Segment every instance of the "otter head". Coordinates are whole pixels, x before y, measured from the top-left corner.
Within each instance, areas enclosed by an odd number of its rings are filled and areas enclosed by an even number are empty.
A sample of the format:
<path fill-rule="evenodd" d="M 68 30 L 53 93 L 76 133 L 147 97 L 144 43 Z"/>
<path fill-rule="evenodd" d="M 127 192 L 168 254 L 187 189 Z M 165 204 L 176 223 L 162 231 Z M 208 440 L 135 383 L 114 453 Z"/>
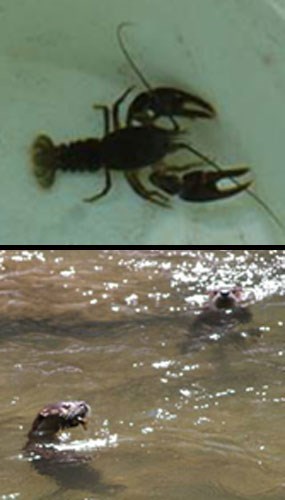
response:
<path fill-rule="evenodd" d="M 61 401 L 56 403 L 47 405 L 39 412 L 34 421 L 28 435 L 29 439 L 51 439 L 56 436 L 57 432 L 71 427 L 75 427 L 81 424 L 86 430 L 87 426 L 88 416 L 90 413 L 90 407 L 85 401 Z"/>
<path fill-rule="evenodd" d="M 217 309 L 233 309 L 240 306 L 241 298 L 242 294 L 241 288 L 222 289 L 223 288 L 218 290 L 212 290 L 210 293 L 209 301 L 208 305 L 212 308 Z"/>

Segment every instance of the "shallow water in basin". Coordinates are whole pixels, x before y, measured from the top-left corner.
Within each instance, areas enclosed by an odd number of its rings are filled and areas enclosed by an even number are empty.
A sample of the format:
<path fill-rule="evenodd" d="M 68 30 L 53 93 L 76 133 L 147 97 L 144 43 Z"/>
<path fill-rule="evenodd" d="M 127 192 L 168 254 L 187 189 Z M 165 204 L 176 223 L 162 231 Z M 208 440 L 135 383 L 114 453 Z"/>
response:
<path fill-rule="evenodd" d="M 0 323 L 1 445 L 0 499 L 94 499 L 115 498 L 124 500 L 148 498 L 212 500 L 259 499 L 278 500 L 284 498 L 284 311 L 284 251 L 86 251 L 66 250 L 62 251 L 1 251 Z M 28 430 L 35 415 L 42 405 L 64 399 L 85 399 L 93 409 L 88 430 L 76 429 L 62 436 L 62 447 L 74 453 L 87 453 L 93 460 L 87 465 L 40 469 L 21 455 Z M 252 315 L 250 323 L 235 325 L 234 333 L 225 327 L 193 335 L 192 325 L 210 287 L 239 282 L 243 287 Z"/>

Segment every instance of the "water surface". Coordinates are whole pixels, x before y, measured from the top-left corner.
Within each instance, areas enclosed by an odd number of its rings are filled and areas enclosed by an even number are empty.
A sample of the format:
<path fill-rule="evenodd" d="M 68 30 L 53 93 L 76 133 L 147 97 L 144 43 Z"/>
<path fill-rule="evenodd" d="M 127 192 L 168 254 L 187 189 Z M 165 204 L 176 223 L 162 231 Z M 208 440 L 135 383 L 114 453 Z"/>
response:
<path fill-rule="evenodd" d="M 218 500 L 255 499 L 280 500 L 284 498 L 284 278 L 284 251 L 87 251 L 66 250 L 62 251 L 1 251 L 0 325 L 1 432 L 0 499 L 36 499 L 53 498 L 74 500 L 115 498 L 119 500 L 172 499 Z M 63 436 L 63 446 L 88 453 L 93 460 L 87 468 L 41 471 L 21 455 L 30 424 L 42 405 L 62 399 L 84 399 L 93 407 L 89 430 L 74 429 L 70 435 Z M 215 327 L 209 335 L 192 336 L 192 325 L 210 287 L 239 282 L 243 287 L 254 318 L 249 324 L 236 325 L 230 336 Z"/>

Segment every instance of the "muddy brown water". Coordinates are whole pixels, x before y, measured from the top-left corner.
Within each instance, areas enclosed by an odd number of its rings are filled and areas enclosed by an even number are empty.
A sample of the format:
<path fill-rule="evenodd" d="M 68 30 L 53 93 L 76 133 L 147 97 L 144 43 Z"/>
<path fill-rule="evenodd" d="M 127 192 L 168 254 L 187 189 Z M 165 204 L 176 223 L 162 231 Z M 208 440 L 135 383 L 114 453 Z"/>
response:
<path fill-rule="evenodd" d="M 285 302 L 284 269 L 285 255 L 283 251 L 87 251 L 4 251 L 0 251 L 0 324 L 1 444 L 0 499 L 107 499 L 130 500 L 159 499 L 230 500 L 243 499 L 280 500 L 285 498 L 284 408 L 285 404 L 284 382 L 285 360 L 284 342 Z M 76 429 L 62 436 L 62 444 L 75 453 L 88 453 L 92 460 L 88 466 L 42 467 L 24 457 L 22 451 L 30 425 L 37 412 L 44 404 L 63 399 L 85 399 L 92 407 L 89 430 Z M 235 332 L 220 331 L 217 326 L 192 338 L 191 326 L 210 287 L 235 283 L 242 284 L 252 313 L 252 322 L 235 326 Z"/>

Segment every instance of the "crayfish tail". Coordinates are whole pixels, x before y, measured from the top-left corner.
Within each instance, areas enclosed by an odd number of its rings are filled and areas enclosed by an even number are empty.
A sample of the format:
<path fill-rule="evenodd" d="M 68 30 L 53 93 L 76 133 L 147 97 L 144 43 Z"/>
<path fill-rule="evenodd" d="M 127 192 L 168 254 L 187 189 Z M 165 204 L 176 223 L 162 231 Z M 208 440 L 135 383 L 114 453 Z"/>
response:
<path fill-rule="evenodd" d="M 36 178 L 39 185 L 44 188 L 48 188 L 52 186 L 55 180 L 56 168 L 56 148 L 51 140 L 48 136 L 44 135 L 39 135 L 35 140 L 32 146 L 31 152 L 32 156 L 33 168 L 33 172 Z"/>

